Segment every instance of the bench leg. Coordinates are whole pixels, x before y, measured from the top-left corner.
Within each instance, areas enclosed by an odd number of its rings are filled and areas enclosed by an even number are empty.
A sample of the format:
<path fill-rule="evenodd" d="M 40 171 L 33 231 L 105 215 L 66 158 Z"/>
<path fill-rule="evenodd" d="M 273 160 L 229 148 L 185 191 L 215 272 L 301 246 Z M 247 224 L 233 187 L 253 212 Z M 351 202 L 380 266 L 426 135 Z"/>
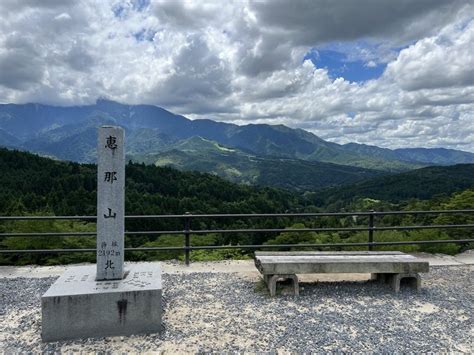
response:
<path fill-rule="evenodd" d="M 372 273 L 371 276 L 370 280 L 372 280 L 382 284 L 386 283 L 388 278 L 390 274 L 384 273 Z"/>
<path fill-rule="evenodd" d="M 268 288 L 270 293 L 270 296 L 273 297 L 276 295 L 276 284 L 279 279 L 291 279 L 293 282 L 294 291 L 294 295 L 297 296 L 299 295 L 299 282 L 297 276 L 294 274 L 287 274 L 283 275 L 263 275 L 264 280 L 267 285 Z"/>
<path fill-rule="evenodd" d="M 273 275 L 269 278 L 268 287 L 270 292 L 270 296 L 273 297 L 276 295 L 276 283 L 278 279 L 278 275 Z"/>
<path fill-rule="evenodd" d="M 295 296 L 299 296 L 299 281 L 297 276 L 295 275 L 288 275 L 289 278 L 292 279 L 294 288 L 294 294 Z"/>
<path fill-rule="evenodd" d="M 419 274 L 417 273 L 410 273 L 402 274 L 404 273 L 400 273 L 398 274 L 393 274 L 390 281 L 391 281 L 392 287 L 397 294 L 400 290 L 400 283 L 402 279 L 407 278 L 408 278 L 410 282 L 410 286 L 416 288 L 416 291 L 419 292 L 421 288 L 421 278 Z"/>
<path fill-rule="evenodd" d="M 371 274 L 376 276 L 374 278 L 372 275 L 372 279 L 377 281 L 377 282 L 381 284 L 385 284 L 389 282 L 391 280 L 391 276 L 394 274 L 382 273 Z"/>

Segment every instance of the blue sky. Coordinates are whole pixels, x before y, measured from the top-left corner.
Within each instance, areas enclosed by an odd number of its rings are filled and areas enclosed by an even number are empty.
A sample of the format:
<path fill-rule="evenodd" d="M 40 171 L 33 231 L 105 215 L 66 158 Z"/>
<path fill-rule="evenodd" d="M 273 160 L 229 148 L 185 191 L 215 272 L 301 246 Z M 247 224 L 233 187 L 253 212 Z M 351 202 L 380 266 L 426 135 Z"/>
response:
<path fill-rule="evenodd" d="M 345 53 L 327 49 L 319 49 L 315 48 L 305 56 L 305 60 L 308 59 L 318 68 L 324 68 L 328 70 L 329 76 L 333 79 L 340 77 L 352 82 L 364 82 L 372 79 L 376 79 L 382 75 L 387 65 L 386 63 L 365 62 L 365 61 L 361 59 L 357 60 L 353 59 L 349 59 Z"/>
<path fill-rule="evenodd" d="M 401 50 L 407 48 L 409 44 L 402 47 L 389 47 L 385 41 L 376 42 L 365 39 L 359 39 L 349 42 L 329 42 L 317 47 L 314 47 L 306 53 L 304 60 L 310 60 L 316 68 L 324 68 L 328 70 L 329 76 L 333 79 L 341 77 L 350 82 L 363 83 L 370 80 L 379 78 L 383 74 L 388 63 L 396 58 Z"/>
<path fill-rule="evenodd" d="M 140 12 L 146 9 L 150 4 L 150 0 L 133 0 L 129 2 L 118 2 L 114 5 L 112 6 L 112 10 L 115 16 L 119 18 L 123 18 L 126 16 L 126 12 L 131 9 L 131 10 Z"/>
<path fill-rule="evenodd" d="M 153 41 L 156 31 L 151 30 L 144 28 L 139 31 L 135 33 L 133 33 L 133 35 L 136 39 L 138 42 L 143 41 Z"/>

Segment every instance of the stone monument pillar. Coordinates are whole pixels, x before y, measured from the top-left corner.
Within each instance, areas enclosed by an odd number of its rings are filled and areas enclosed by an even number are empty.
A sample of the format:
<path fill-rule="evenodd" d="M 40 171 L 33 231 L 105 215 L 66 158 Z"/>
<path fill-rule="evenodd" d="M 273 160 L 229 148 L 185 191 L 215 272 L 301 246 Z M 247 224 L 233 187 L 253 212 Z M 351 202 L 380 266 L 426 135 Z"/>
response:
<path fill-rule="evenodd" d="M 49 289 L 41 298 L 42 314 L 42 341 L 53 341 L 80 338 L 125 335 L 159 332 L 162 328 L 161 322 L 162 302 L 161 269 L 159 263 L 133 264 L 124 266 L 124 207 L 125 159 L 124 130 L 119 127 L 104 126 L 100 128 L 98 133 L 97 236 L 97 265 L 76 266 L 68 269 Z"/>
<path fill-rule="evenodd" d="M 111 280 L 122 279 L 123 275 L 124 249 L 124 221 L 125 165 L 124 134 L 123 128 L 118 127 L 104 126 L 99 129 L 97 153 L 98 158 L 97 193 L 97 269 L 96 280 Z"/>

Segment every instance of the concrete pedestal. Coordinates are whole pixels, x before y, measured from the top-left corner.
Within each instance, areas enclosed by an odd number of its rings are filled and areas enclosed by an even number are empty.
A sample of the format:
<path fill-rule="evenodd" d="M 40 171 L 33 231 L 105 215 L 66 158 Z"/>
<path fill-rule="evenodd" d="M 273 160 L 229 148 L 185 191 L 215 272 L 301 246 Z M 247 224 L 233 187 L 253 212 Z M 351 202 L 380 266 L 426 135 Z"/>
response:
<path fill-rule="evenodd" d="M 145 264 L 126 265 L 123 279 L 108 281 L 96 281 L 96 265 L 74 267 L 66 271 L 50 288 L 41 298 L 42 308 L 42 341 L 53 341 L 80 338 L 154 333 L 161 331 L 162 299 L 161 269 L 159 263 L 147 263 Z"/>

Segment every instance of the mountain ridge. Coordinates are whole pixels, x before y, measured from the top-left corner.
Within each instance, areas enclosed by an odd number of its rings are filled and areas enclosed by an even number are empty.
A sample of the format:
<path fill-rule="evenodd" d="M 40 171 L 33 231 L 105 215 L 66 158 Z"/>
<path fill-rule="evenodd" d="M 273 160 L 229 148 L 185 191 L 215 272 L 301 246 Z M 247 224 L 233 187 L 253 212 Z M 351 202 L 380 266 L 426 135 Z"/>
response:
<path fill-rule="evenodd" d="M 93 105 L 60 107 L 38 104 L 0 104 L 0 145 L 18 148 L 61 159 L 82 162 L 95 162 L 96 127 L 105 124 L 113 124 L 122 126 L 126 129 L 127 151 L 130 157 L 138 155 L 155 154 L 168 151 L 170 146 L 196 136 L 204 138 L 224 146 L 235 148 L 242 152 L 269 159 L 282 158 L 316 162 L 323 162 L 389 172 L 405 171 L 433 164 L 450 164 L 474 162 L 474 153 L 451 150 L 390 150 L 373 146 L 366 146 L 353 143 L 343 145 L 326 141 L 310 132 L 281 125 L 251 124 L 240 126 L 231 123 L 217 122 L 209 119 L 191 120 L 181 115 L 177 115 L 157 106 L 149 105 L 126 105 L 111 101 L 100 99 Z M 416 161 L 417 156 L 423 161 Z"/>
<path fill-rule="evenodd" d="M 156 154 L 136 155 L 132 160 L 160 166 L 169 166 L 181 170 L 192 170 L 214 174 L 236 183 L 241 183 L 265 186 L 269 186 L 300 191 L 313 190 L 334 185 L 353 183 L 370 177 L 382 175 L 380 171 L 316 161 L 308 161 L 288 158 L 262 157 L 241 151 L 237 148 L 223 146 L 218 143 L 198 136 L 194 136 L 186 140 L 182 140 L 175 144 L 170 145 L 167 150 Z"/>
<path fill-rule="evenodd" d="M 450 161 L 455 160 L 457 164 L 472 163 L 472 157 L 473 153 L 458 150 L 443 148 L 400 148 L 394 149 L 382 148 L 372 145 L 353 143 L 347 143 L 342 146 L 354 151 L 364 154 L 370 154 L 388 160 L 400 160 L 409 162 L 435 164 L 438 165 L 450 165 Z"/>

